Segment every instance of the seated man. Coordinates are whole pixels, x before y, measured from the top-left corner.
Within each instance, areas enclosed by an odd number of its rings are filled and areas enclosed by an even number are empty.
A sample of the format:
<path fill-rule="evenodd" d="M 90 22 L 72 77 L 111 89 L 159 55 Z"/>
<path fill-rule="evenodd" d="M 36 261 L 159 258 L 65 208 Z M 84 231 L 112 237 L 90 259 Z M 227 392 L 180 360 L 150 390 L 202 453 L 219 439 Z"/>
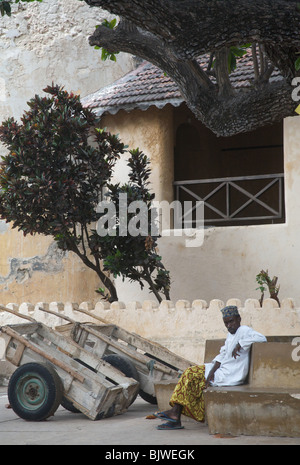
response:
<path fill-rule="evenodd" d="M 159 412 L 154 414 L 157 418 L 168 421 L 156 428 L 161 430 L 168 429 L 180 429 L 184 427 L 181 424 L 181 414 L 188 416 L 200 422 L 204 422 L 205 414 L 203 392 L 209 385 L 216 386 L 231 386 L 243 384 L 247 376 L 249 368 L 249 354 L 252 343 L 257 342 L 266 342 L 266 338 L 261 334 L 249 327 L 241 324 L 241 319 L 236 306 L 227 306 L 221 310 L 224 323 L 229 333 L 224 344 L 219 353 L 212 362 L 201 366 L 193 366 L 188 368 L 181 377 L 176 387 L 170 400 L 171 409 L 163 412 Z"/>

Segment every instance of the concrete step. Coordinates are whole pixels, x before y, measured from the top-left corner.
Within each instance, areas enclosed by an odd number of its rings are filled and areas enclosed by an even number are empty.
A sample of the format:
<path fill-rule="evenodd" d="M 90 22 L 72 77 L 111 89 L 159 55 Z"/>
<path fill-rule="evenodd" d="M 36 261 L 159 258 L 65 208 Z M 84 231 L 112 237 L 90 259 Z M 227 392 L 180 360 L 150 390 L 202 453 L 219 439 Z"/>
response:
<path fill-rule="evenodd" d="M 300 389 L 285 389 L 253 388 L 248 385 L 241 386 L 212 388 L 207 389 L 204 394 L 206 413 L 206 421 L 208 425 L 210 434 L 221 434 L 263 436 L 273 436 L 300 437 Z M 178 380 L 174 380 L 162 381 L 155 384 L 155 389 L 159 411 L 167 410 L 170 408 L 169 401 Z"/>
<path fill-rule="evenodd" d="M 232 387 L 210 388 L 204 392 L 206 415 L 210 434 L 223 434 L 240 435 L 300 437 L 300 389 L 288 389 L 253 388 L 247 385 Z"/>

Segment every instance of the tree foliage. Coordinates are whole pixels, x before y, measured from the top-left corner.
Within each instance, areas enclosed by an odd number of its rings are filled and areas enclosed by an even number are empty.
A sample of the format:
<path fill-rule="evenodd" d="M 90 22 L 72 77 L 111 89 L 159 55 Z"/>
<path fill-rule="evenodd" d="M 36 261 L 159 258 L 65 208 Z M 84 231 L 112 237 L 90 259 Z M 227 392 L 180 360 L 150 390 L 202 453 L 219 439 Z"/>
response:
<path fill-rule="evenodd" d="M 123 185 L 117 184 L 109 184 L 107 195 L 109 199 L 116 207 L 116 225 L 115 236 L 111 237 L 107 236 L 100 239 L 98 235 L 94 236 L 96 243 L 101 242 L 101 247 L 105 256 L 104 267 L 117 275 L 121 275 L 139 283 L 142 289 L 145 282 L 160 302 L 160 292 L 169 300 L 170 282 L 169 272 L 165 268 L 157 251 L 157 242 L 158 236 L 155 224 L 158 219 L 156 210 L 152 206 L 155 195 L 149 191 L 150 161 L 139 149 L 129 151 L 131 155 L 128 161 L 128 165 L 130 169 L 129 182 Z M 126 222 L 128 230 L 132 221 L 137 224 L 143 234 L 136 235 L 120 233 L 123 211 L 119 201 L 120 195 L 124 195 L 126 202 Z M 137 212 L 135 208 L 131 212 L 130 205 L 140 205 L 145 206 L 144 220 L 144 227 L 141 223 L 142 212 Z M 155 278 L 152 277 L 155 272 Z"/>
<path fill-rule="evenodd" d="M 123 241 L 113 237 L 99 237 L 93 228 L 101 215 L 96 210 L 104 188 L 109 184 L 112 198 L 120 186 L 111 184 L 111 179 L 116 162 L 127 149 L 118 137 L 98 127 L 99 121 L 93 112 L 83 107 L 78 96 L 68 92 L 55 84 L 44 89 L 47 95 L 43 97 L 37 95 L 28 102 L 29 110 L 24 113 L 19 124 L 14 118 L 8 118 L 0 127 L 0 139 L 6 146 L 9 152 L 2 160 L 0 175 L 0 216 L 25 234 L 43 234 L 54 238 L 60 249 L 75 252 L 85 264 L 97 273 L 106 289 L 103 293 L 111 300 L 117 300 L 117 293 L 113 282 L 103 268 L 102 261 L 105 260 L 105 270 L 137 280 L 142 284 L 142 280 L 146 280 L 153 291 L 168 291 L 168 283 L 162 283 L 162 274 L 163 266 L 154 252 L 156 241 L 151 238 L 151 247 L 147 245 L 147 237 Z M 144 155 L 139 151 L 134 151 L 129 161 L 131 165 L 130 183 L 123 188 L 130 190 L 138 196 L 152 198 L 153 194 L 146 193 L 144 181 L 149 173 Z M 144 268 L 144 274 L 137 272 L 138 267 Z M 152 275 L 158 272 L 157 283 Z M 116 263 L 119 256 L 123 259 Z"/>
<path fill-rule="evenodd" d="M 198 118 L 217 135 L 228 136 L 252 130 L 264 125 L 277 122 L 288 116 L 295 115 L 295 109 L 298 104 L 292 100 L 293 78 L 299 76 L 300 68 L 300 8 L 298 0 L 151 0 L 123 2 L 125 0 L 84 0 L 92 7 L 105 9 L 119 16 L 120 20 L 112 29 L 101 24 L 90 38 L 91 45 L 104 48 L 109 55 L 119 51 L 131 53 L 151 62 L 167 73 L 176 83 L 186 103 Z M 240 59 L 244 56 L 246 50 L 251 56 L 253 75 L 246 90 L 235 88 L 232 84 L 231 73 L 238 68 Z"/>
<path fill-rule="evenodd" d="M 255 290 L 260 290 L 261 293 L 260 304 L 262 306 L 265 291 L 267 290 L 265 286 L 267 286 L 268 290 L 269 290 L 270 298 L 276 300 L 280 308 L 280 302 L 278 296 L 279 291 L 281 286 L 277 285 L 278 278 L 279 277 L 275 276 L 271 279 L 269 275 L 268 270 L 261 270 L 259 274 L 256 276 L 256 280 L 259 285 L 259 287 Z"/>
<path fill-rule="evenodd" d="M 15 3 L 26 2 L 28 3 L 29 2 L 37 1 L 42 2 L 42 0 L 0 0 L 0 12 L 1 16 L 2 16 L 6 15 L 11 16 L 11 4 Z"/>

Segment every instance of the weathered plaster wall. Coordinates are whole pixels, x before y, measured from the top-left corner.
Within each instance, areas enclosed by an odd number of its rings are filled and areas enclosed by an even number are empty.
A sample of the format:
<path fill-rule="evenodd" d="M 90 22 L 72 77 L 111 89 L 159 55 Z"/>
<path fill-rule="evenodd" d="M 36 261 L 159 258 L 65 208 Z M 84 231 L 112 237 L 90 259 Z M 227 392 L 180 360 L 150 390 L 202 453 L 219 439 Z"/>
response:
<path fill-rule="evenodd" d="M 4 234 L 0 234 L 0 278 L 1 300 L 3 304 L 11 302 L 21 303 L 24 301 L 37 302 L 42 299 L 53 300 L 54 295 L 57 300 L 82 300 L 82 297 L 88 298 L 94 301 L 98 300 L 98 295 L 94 292 L 100 285 L 96 274 L 88 271 L 78 258 L 73 253 L 64 253 L 58 250 L 55 243 L 45 237 L 40 236 L 26 237 L 14 230 L 9 230 Z"/>
<path fill-rule="evenodd" d="M 88 45 L 88 37 L 108 14 L 97 8 L 91 8 L 84 2 L 77 0 L 43 0 L 43 2 L 34 2 L 30 4 L 21 3 L 13 6 L 14 15 L 1 18 L 0 29 L 0 52 L 1 56 L 0 67 L 0 119 L 12 115 L 18 118 L 26 106 L 26 102 L 37 93 L 41 93 L 43 88 L 53 81 L 64 86 L 67 90 L 77 92 L 84 96 L 114 81 L 127 72 L 132 68 L 132 62 L 128 55 L 124 54 L 118 55 L 118 63 L 102 62 L 100 58 L 101 52 Z"/>
<path fill-rule="evenodd" d="M 75 0 L 43 0 L 43 3 L 36 2 L 25 4 L 21 2 L 13 7 L 13 16 L 0 18 L 0 122 L 11 115 L 18 119 L 26 108 L 28 100 L 36 94 L 43 94 L 42 89 L 53 82 L 64 86 L 66 90 L 75 92 L 85 96 L 114 81 L 133 68 L 132 60 L 125 54 L 119 54 L 117 63 L 100 61 L 100 52 L 89 46 L 88 37 L 108 14 L 97 8 L 89 8 L 86 3 Z M 5 304 L 12 301 L 19 303 L 26 301 L 37 302 L 43 299 L 65 301 L 97 300 L 98 296 L 94 291 L 101 285 L 95 273 L 90 271 L 72 254 L 63 254 L 56 249 L 51 239 L 42 236 L 26 237 L 9 227 L 4 221 L 0 221 L 0 282 L 1 302 Z M 0 146 L 0 155 L 4 154 L 4 148 Z"/>

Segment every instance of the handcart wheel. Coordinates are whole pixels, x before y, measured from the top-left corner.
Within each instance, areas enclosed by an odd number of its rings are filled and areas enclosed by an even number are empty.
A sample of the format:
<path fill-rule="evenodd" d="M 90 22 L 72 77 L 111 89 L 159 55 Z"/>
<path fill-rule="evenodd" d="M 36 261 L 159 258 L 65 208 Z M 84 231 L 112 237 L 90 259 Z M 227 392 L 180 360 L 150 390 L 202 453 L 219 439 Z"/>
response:
<path fill-rule="evenodd" d="M 126 377 L 129 377 L 134 379 L 139 382 L 139 377 L 138 372 L 135 366 L 131 361 L 130 359 L 124 356 L 116 354 L 110 354 L 102 357 L 102 359 L 121 371 Z M 140 393 L 138 392 L 131 402 L 131 404 L 135 401 L 137 396 Z"/>
<path fill-rule="evenodd" d="M 10 379 L 8 386 L 8 396 L 9 402 L 12 408 L 17 415 L 25 420 L 34 421 L 42 421 L 54 414 L 61 402 L 63 394 L 63 384 L 55 369 L 50 364 L 42 363 L 36 363 L 32 362 L 20 366 L 13 374 Z"/>
<path fill-rule="evenodd" d="M 63 397 L 61 403 L 62 407 L 64 407 L 64 408 L 72 413 L 81 413 L 81 411 L 75 407 L 73 403 L 68 399 L 64 396 Z"/>
<path fill-rule="evenodd" d="M 157 404 L 157 398 L 154 396 L 140 389 L 139 394 L 142 399 L 149 403 L 153 405 Z"/>
<path fill-rule="evenodd" d="M 139 394 L 142 398 L 142 399 L 151 404 L 157 404 L 157 400 L 156 396 L 154 396 L 142 390 L 140 390 Z M 156 357 L 155 356 L 148 353 L 145 353 L 146 356 L 150 358 L 153 362 L 156 361 L 157 361 L 174 370 L 176 370 L 177 369 L 173 366 Z"/>

